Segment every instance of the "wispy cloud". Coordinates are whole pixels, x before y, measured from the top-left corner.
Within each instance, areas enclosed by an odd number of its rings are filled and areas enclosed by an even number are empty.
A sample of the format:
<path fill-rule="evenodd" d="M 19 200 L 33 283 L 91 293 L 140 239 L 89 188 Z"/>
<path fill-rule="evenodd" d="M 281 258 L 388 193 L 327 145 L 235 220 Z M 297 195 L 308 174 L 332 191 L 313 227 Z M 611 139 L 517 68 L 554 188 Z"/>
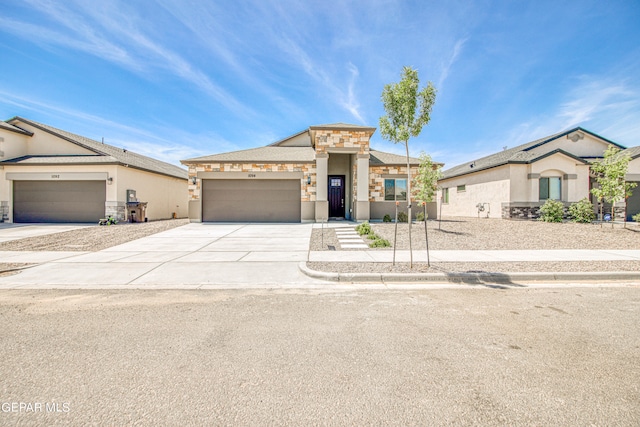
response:
<path fill-rule="evenodd" d="M 462 51 L 463 47 L 467 40 L 467 37 L 456 41 L 452 52 L 449 58 L 447 63 L 443 67 L 437 85 L 437 90 L 442 90 L 444 83 L 448 77 L 450 73 L 451 69 L 457 60 Z"/>
<path fill-rule="evenodd" d="M 239 101 L 229 92 L 212 81 L 208 76 L 177 53 L 157 42 L 141 30 L 143 19 L 120 3 L 101 3 L 71 2 L 67 3 L 26 0 L 26 4 L 56 23 L 57 27 L 45 27 L 41 24 L 33 24 L 29 22 L 0 18 L 0 27 L 16 35 L 46 46 L 55 45 L 90 54 L 150 78 L 158 70 L 163 70 L 172 74 L 195 86 L 227 108 L 242 116 L 251 117 L 257 115 L 253 110 Z"/>

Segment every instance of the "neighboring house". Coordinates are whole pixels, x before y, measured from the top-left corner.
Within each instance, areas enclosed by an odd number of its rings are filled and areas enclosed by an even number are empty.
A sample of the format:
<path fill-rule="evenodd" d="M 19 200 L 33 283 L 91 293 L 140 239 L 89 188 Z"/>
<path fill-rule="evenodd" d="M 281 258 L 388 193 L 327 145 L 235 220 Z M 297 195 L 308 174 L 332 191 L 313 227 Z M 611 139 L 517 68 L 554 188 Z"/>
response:
<path fill-rule="evenodd" d="M 187 172 L 179 167 L 20 117 L 15 117 L 5 122 L 0 122 L 0 200 L 2 220 L 6 222 L 85 222 L 96 223 L 110 214 L 121 221 L 129 220 L 133 212 L 137 213 L 137 221 L 187 217 Z M 146 202 L 146 212 L 142 208 Z M 145 218 L 140 217 L 143 211 Z"/>
<path fill-rule="evenodd" d="M 189 169 L 189 216 L 192 221 L 235 221 L 280 222 L 325 221 L 329 219 L 380 220 L 388 213 L 393 219 L 397 200 L 401 209 L 406 209 L 407 165 L 405 156 L 381 152 L 370 148 L 370 139 L 376 128 L 337 123 L 310 127 L 303 131 L 264 147 L 194 158 L 182 161 Z M 416 174 L 419 159 L 410 158 L 412 174 Z M 435 217 L 436 203 L 429 205 L 429 217 Z"/>
<path fill-rule="evenodd" d="M 578 127 L 511 148 L 506 148 L 500 152 L 453 167 L 443 172 L 443 177 L 439 182 L 438 200 L 442 202 L 441 211 L 442 216 L 464 216 L 502 218 L 538 218 L 539 208 L 549 199 L 562 201 L 567 206 L 586 197 L 595 202 L 590 193 L 593 183 L 590 173 L 590 163 L 594 160 L 602 157 L 607 147 L 611 145 L 624 149 L 621 145 L 582 128 Z M 617 209 L 620 215 L 624 210 Z M 634 179 L 640 175 L 633 175 Z"/>
<path fill-rule="evenodd" d="M 631 217 L 636 214 L 640 214 L 640 146 L 629 148 L 623 151 L 622 154 L 627 155 L 631 158 L 625 179 L 629 182 L 636 182 L 637 184 L 636 188 L 632 190 L 633 192 L 631 197 L 627 199 L 626 210 L 627 216 L 627 220 L 631 220 Z"/>

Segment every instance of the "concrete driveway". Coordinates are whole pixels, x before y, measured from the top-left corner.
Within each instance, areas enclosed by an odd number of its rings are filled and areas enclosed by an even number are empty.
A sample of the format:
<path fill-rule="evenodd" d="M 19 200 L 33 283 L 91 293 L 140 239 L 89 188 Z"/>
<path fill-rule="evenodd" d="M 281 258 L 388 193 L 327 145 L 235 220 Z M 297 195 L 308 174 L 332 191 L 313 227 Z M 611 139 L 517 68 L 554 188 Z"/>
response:
<path fill-rule="evenodd" d="M 45 262 L 35 267 L 26 269 L 17 274 L 0 277 L 0 288 L 65 288 L 84 287 L 117 288 L 184 288 L 273 286 L 278 287 L 297 286 L 321 282 L 301 274 L 297 263 L 307 260 L 312 224 L 223 224 L 193 223 L 97 252 L 0 252 L 0 262 Z"/>

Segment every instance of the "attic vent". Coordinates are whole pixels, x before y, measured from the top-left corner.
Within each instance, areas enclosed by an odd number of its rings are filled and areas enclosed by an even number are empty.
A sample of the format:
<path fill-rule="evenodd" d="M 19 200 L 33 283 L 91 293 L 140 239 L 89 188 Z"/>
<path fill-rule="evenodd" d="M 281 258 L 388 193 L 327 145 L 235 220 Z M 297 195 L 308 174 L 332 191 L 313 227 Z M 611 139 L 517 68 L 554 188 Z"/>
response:
<path fill-rule="evenodd" d="M 476 161 L 472 162 L 469 166 L 471 169 L 475 168 L 476 164 L 475 162 Z"/>
<path fill-rule="evenodd" d="M 567 139 L 569 139 L 574 142 L 584 139 L 584 134 L 581 132 L 576 131 L 567 135 Z"/>

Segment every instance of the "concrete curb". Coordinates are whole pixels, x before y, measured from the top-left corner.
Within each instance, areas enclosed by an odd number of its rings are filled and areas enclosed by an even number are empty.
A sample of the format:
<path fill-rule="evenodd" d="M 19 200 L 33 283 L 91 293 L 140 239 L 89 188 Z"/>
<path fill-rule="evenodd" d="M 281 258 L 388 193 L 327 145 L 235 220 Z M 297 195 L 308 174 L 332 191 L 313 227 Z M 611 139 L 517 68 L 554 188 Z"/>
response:
<path fill-rule="evenodd" d="M 518 282 L 543 281 L 586 281 L 590 282 L 597 281 L 640 281 L 640 272 L 625 272 L 621 271 L 605 272 L 525 272 L 509 273 L 452 273 L 448 274 L 444 273 L 341 273 L 317 271 L 309 268 L 305 262 L 299 262 L 299 269 L 302 273 L 312 278 L 329 281 L 349 283 L 412 282 L 477 284 L 489 283 L 502 284 L 514 284 Z"/>

